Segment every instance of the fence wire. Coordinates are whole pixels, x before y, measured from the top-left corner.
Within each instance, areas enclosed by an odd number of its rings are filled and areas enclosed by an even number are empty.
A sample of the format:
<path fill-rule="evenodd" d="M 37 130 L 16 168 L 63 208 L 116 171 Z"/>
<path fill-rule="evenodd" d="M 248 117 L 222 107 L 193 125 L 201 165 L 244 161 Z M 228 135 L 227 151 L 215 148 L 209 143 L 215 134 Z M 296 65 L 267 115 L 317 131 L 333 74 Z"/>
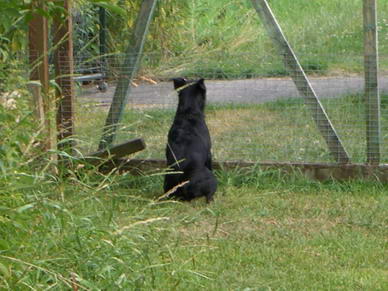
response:
<path fill-rule="evenodd" d="M 304 98 L 297 89 L 288 72 L 283 71 L 280 59 L 256 59 L 253 54 L 227 56 L 217 67 L 214 61 L 211 70 L 205 60 L 201 61 L 187 59 L 180 64 L 172 63 L 161 68 L 157 66 L 161 56 L 155 55 L 144 55 L 142 62 L 147 69 L 142 69 L 133 81 L 115 143 L 139 137 L 143 137 L 148 149 L 136 154 L 136 158 L 163 158 L 167 139 L 167 134 L 175 113 L 178 98 L 170 79 L 174 77 L 204 78 L 207 89 L 207 99 L 206 118 L 213 144 L 212 150 L 215 159 L 220 161 L 235 160 L 258 162 L 335 162 L 334 155 L 329 150 L 324 137 L 331 132 L 326 128 L 318 130 L 317 123 L 323 122 L 322 117 L 309 106 L 315 101 L 310 98 Z M 341 56 L 309 56 L 301 56 L 304 69 L 330 121 L 352 162 L 361 163 L 366 161 L 366 112 L 364 92 L 363 56 L 342 56 L 358 68 L 358 73 L 347 73 L 339 71 L 328 70 L 324 65 L 329 58 Z M 85 65 L 79 60 L 75 60 L 77 72 L 82 72 L 84 79 L 78 79 L 76 85 L 75 128 L 81 150 L 86 153 L 97 149 L 109 108 L 116 90 L 117 80 L 125 68 L 121 67 L 124 56 L 116 56 L 99 57 Z M 380 147 L 382 163 L 388 163 L 388 71 L 381 67 L 379 77 L 381 104 L 381 114 L 380 118 L 381 130 Z M 251 63 L 250 70 L 242 70 L 239 63 L 242 59 Z M 94 71 L 85 76 L 88 66 L 92 66 Z M 380 57 L 380 62 L 387 63 L 388 57 Z"/>

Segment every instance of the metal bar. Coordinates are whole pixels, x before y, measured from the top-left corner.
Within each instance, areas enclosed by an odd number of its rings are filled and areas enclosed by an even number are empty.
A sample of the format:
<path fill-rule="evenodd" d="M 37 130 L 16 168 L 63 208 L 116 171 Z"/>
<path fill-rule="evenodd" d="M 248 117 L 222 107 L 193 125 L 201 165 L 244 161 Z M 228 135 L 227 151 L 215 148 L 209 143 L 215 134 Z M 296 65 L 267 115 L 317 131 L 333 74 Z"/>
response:
<path fill-rule="evenodd" d="M 96 80 L 100 80 L 105 78 L 105 75 L 101 73 L 95 73 L 97 74 L 85 75 L 73 77 L 73 80 L 76 82 L 80 82 Z"/>
<path fill-rule="evenodd" d="M 54 56 L 55 68 L 56 82 L 59 88 L 56 92 L 57 102 L 57 131 L 58 141 L 61 141 L 67 138 L 67 141 L 58 143 L 58 149 L 70 152 L 72 152 L 74 144 L 73 140 L 69 139 L 74 133 L 74 90 L 73 75 L 74 71 L 73 56 L 72 26 L 71 9 L 71 0 L 62 0 L 63 7 L 67 12 L 65 19 L 60 19 L 59 16 L 54 19 L 54 43 L 56 48 Z"/>
<path fill-rule="evenodd" d="M 106 57 L 107 50 L 106 49 L 107 46 L 106 41 L 106 29 L 107 31 L 106 24 L 106 13 L 105 8 L 101 7 L 99 7 L 99 23 L 100 27 L 99 34 L 99 46 L 101 58 L 101 64 L 102 62 L 101 69 L 104 74 L 105 74 L 107 70 Z"/>
<path fill-rule="evenodd" d="M 318 98 L 297 58 L 285 37 L 281 29 L 266 0 L 251 0 L 253 5 L 262 21 L 269 35 L 282 56 L 285 66 L 288 70 L 300 94 L 304 97 L 305 103 L 310 109 L 314 120 L 321 134 L 325 140 L 332 155 L 335 160 L 340 163 L 349 163 L 350 159 L 349 156 Z"/>
<path fill-rule="evenodd" d="M 130 39 L 126 52 L 125 60 L 121 67 L 120 76 L 115 91 L 103 132 L 103 134 L 99 146 L 99 150 L 101 150 L 113 143 L 116 133 L 118 125 L 122 117 L 123 112 L 127 103 L 131 87 L 131 83 L 137 71 L 142 53 L 145 40 L 157 1 L 158 0 L 143 0 L 138 17 L 137 18 L 134 30 Z"/>
<path fill-rule="evenodd" d="M 99 35 L 100 53 L 101 55 L 105 55 L 106 53 L 106 12 L 104 8 L 100 6 L 99 11 L 99 22 L 100 26 Z"/>
<path fill-rule="evenodd" d="M 380 160 L 380 143 L 381 139 L 380 128 L 380 101 L 378 81 L 378 58 L 377 29 L 376 0 L 363 0 L 364 38 L 364 61 L 365 83 L 366 124 L 367 154 L 367 163 L 372 164 L 379 164 Z"/>

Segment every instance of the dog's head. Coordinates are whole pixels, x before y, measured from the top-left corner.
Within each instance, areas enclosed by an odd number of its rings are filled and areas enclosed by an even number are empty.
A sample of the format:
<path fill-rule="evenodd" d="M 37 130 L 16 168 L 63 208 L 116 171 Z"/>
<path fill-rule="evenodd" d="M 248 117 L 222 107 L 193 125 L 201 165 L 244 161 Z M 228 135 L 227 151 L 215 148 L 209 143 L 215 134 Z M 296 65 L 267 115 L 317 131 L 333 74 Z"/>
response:
<path fill-rule="evenodd" d="M 196 81 L 189 81 L 183 78 L 174 78 L 173 81 L 175 90 L 178 92 L 179 100 L 178 106 L 183 107 L 182 109 L 189 110 L 189 109 L 194 110 L 198 109 L 203 113 L 206 101 L 206 87 L 204 81 L 204 79 L 200 79 Z"/>

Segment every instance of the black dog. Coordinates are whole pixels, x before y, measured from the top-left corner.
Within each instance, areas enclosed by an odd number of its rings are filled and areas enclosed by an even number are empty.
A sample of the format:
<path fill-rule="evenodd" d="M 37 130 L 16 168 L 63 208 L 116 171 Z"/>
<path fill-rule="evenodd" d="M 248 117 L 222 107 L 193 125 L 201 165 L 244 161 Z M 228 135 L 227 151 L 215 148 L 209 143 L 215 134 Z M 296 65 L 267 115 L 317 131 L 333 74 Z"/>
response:
<path fill-rule="evenodd" d="M 168 143 L 166 149 L 167 164 L 173 173 L 167 173 L 165 177 L 164 186 L 164 191 L 166 192 L 181 184 L 186 183 L 175 190 L 170 196 L 183 200 L 191 200 L 197 197 L 205 196 L 208 203 L 212 200 L 217 187 L 217 181 L 212 171 L 211 143 L 209 131 L 205 121 L 204 111 L 206 100 L 206 88 L 203 79 L 193 82 L 189 82 L 182 78 L 173 79 L 175 90 L 178 90 L 179 100 L 177 110 L 173 123 L 168 134 Z"/>

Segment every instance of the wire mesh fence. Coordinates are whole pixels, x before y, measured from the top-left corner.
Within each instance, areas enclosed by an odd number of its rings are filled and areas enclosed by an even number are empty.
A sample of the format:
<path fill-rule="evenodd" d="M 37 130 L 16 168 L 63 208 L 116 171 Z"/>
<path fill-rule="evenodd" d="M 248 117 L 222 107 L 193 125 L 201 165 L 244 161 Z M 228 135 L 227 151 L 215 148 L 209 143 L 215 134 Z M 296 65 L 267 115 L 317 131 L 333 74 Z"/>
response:
<path fill-rule="evenodd" d="M 147 149 L 137 154 L 137 158 L 163 158 L 167 139 L 167 133 L 174 117 L 177 100 L 177 95 L 169 79 L 175 77 L 206 78 L 207 98 L 206 118 L 212 139 L 214 158 L 219 161 L 238 160 L 257 162 L 335 162 L 336 148 L 330 152 L 326 140 L 332 138 L 333 132 L 323 126 L 319 131 L 317 126 L 322 120 L 322 116 L 313 110 L 311 104 L 312 100 L 303 96 L 287 73 L 280 66 L 280 60 L 270 58 L 257 60 L 253 54 L 249 72 L 240 69 L 239 63 L 242 59 L 249 61 L 249 54 L 242 56 L 228 56 L 219 66 L 215 65 L 211 69 L 204 63 L 201 71 L 201 60 L 194 64 L 187 60 L 188 66 L 167 66 L 155 69 L 155 74 L 142 70 L 134 80 L 127 98 L 127 104 L 116 136 L 115 143 L 133 138 L 142 137 L 146 141 Z M 302 56 L 302 64 L 337 136 L 352 162 L 366 162 L 366 112 L 364 96 L 364 76 L 361 69 L 357 73 L 329 72 L 322 66 L 331 56 L 310 56 Z M 106 68 L 105 81 L 109 87 L 102 90 L 99 84 L 102 79 L 78 81 L 76 86 L 75 127 L 80 149 L 85 153 L 95 151 L 98 146 L 112 98 L 117 88 L 116 84 L 122 70 L 123 56 L 105 56 Z M 388 72 L 383 67 L 380 73 L 381 115 L 381 163 L 388 163 L 388 110 L 387 106 L 388 90 Z M 156 55 L 145 55 L 142 62 L 147 64 L 147 68 L 158 63 Z M 346 56 L 344 58 L 363 68 L 363 56 Z M 387 57 L 380 57 L 381 62 L 386 62 Z"/>

